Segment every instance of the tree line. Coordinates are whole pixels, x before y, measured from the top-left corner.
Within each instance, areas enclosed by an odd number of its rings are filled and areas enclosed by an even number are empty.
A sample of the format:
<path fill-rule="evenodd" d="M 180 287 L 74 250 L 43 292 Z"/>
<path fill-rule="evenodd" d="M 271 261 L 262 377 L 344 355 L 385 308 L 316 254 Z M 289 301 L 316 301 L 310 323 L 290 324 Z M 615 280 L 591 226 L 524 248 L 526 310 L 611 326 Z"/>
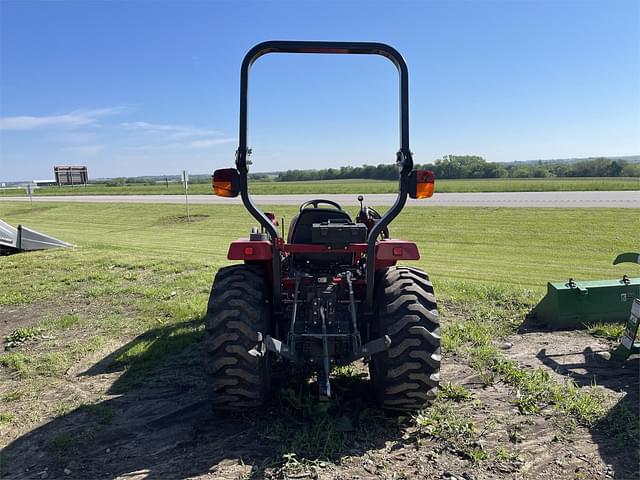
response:
<path fill-rule="evenodd" d="M 612 159 L 603 157 L 572 162 L 562 161 L 544 161 L 521 163 L 507 163 L 487 162 L 483 157 L 472 155 L 447 155 L 432 163 L 415 165 L 416 169 L 433 170 L 436 178 L 449 179 L 486 178 L 534 178 L 557 177 L 640 177 L 640 164 L 621 159 Z M 348 166 L 316 170 L 289 170 L 277 173 L 250 173 L 250 180 L 255 181 L 295 181 L 318 180 L 359 179 L 396 180 L 398 174 L 397 167 L 393 164 L 381 164 L 376 166 L 366 165 L 355 167 Z M 109 186 L 123 186 L 131 184 L 155 185 L 162 184 L 181 183 L 181 177 L 177 175 L 159 175 L 155 176 L 121 177 L 104 180 L 95 180 L 89 183 L 105 183 Z M 211 174 L 195 174 L 190 176 L 190 183 L 211 183 Z"/>
<path fill-rule="evenodd" d="M 505 163 L 489 162 L 480 156 L 470 155 L 447 155 L 432 163 L 415 165 L 416 169 L 432 170 L 437 178 L 450 179 L 483 178 L 534 178 L 557 177 L 636 177 L 640 176 L 640 163 L 634 163 L 621 159 L 610 159 L 605 157 L 569 162 L 540 161 L 531 163 Z M 397 179 L 398 172 L 396 166 L 392 164 L 382 164 L 377 166 L 365 165 L 357 167 L 345 167 L 314 170 L 289 170 L 279 173 L 275 180 L 280 181 L 328 180 L 347 179 L 363 179 L 392 180 Z"/>

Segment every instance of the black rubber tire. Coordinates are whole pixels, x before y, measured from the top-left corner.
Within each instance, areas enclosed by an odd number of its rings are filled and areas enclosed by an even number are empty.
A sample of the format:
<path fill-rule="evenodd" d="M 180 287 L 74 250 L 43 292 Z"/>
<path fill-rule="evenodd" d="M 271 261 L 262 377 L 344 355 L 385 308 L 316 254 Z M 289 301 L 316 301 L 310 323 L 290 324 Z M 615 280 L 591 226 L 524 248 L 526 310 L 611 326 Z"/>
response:
<path fill-rule="evenodd" d="M 409 267 L 394 266 L 381 270 L 377 275 L 376 289 L 375 318 L 372 330 L 372 339 L 388 334 L 392 343 L 388 350 L 372 356 L 370 364 L 370 375 L 378 402 L 384 408 L 389 410 L 414 411 L 427 407 L 436 397 L 438 387 L 441 357 L 439 315 L 432 285 L 427 274 L 420 269 Z"/>
<path fill-rule="evenodd" d="M 270 358 L 260 338 L 267 335 L 269 323 L 268 292 L 262 267 L 247 265 L 234 265 L 220 269 L 216 275 L 209 300 L 205 321 L 205 339 L 206 355 L 205 366 L 211 380 L 213 408 L 219 410 L 242 410 L 261 406 L 268 396 L 270 385 Z"/>

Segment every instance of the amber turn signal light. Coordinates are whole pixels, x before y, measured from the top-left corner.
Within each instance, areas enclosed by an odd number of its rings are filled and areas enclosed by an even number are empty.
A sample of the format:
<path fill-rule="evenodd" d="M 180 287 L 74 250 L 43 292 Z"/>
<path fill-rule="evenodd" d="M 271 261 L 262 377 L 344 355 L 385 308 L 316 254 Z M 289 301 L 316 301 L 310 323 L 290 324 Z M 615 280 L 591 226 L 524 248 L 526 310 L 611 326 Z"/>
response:
<path fill-rule="evenodd" d="M 240 177 L 238 171 L 232 167 L 228 169 L 220 169 L 215 171 L 212 178 L 213 191 L 215 195 L 223 197 L 234 197 L 238 196 L 240 189 Z"/>
<path fill-rule="evenodd" d="M 413 170 L 410 175 L 410 183 L 409 194 L 411 198 L 418 199 L 430 198 L 434 192 L 434 181 L 435 181 L 433 172 L 429 170 Z"/>

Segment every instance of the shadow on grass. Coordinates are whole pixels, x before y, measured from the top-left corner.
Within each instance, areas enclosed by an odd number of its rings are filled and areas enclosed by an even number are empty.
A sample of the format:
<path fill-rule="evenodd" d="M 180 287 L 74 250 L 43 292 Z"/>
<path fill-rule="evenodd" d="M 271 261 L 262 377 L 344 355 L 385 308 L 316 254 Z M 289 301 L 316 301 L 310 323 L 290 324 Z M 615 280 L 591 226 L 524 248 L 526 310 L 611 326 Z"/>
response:
<path fill-rule="evenodd" d="M 624 362 L 617 362 L 603 358 L 600 351 L 595 351 L 588 347 L 582 351 L 583 362 L 562 363 L 562 357 L 568 355 L 575 356 L 574 352 L 563 355 L 547 355 L 544 349 L 537 354 L 537 358 L 544 364 L 559 374 L 569 377 L 579 386 L 587 386 L 598 385 L 617 392 L 626 394 L 605 415 L 591 427 L 592 438 L 597 445 L 601 456 L 605 462 L 613 467 L 616 479 L 640 478 L 640 384 L 640 357 L 634 356 Z"/>
<path fill-rule="evenodd" d="M 262 411 L 234 414 L 213 412 L 208 401 L 209 393 L 202 363 L 201 318 L 192 321 L 148 331 L 98 362 L 81 375 L 83 388 L 99 392 L 111 380 L 107 397 L 96 403 L 82 406 L 27 433 L 6 447 L 0 460 L 0 478 L 38 478 L 46 471 L 46 478 L 112 478 L 122 475 L 144 478 L 180 478 L 208 474 L 215 478 L 264 478 L 267 474 L 279 477 L 304 470 L 322 468 L 320 460 L 338 461 L 348 456 L 362 456 L 368 449 L 381 447 L 389 440 L 401 441 L 397 422 L 373 407 L 366 376 L 348 368 L 338 372 L 334 381 L 335 399 L 329 403 L 318 403 L 315 384 L 302 372 L 293 373 L 278 367 L 275 372 L 272 400 Z"/>
<path fill-rule="evenodd" d="M 107 393 L 116 395 L 125 393 L 145 380 L 149 375 L 151 371 L 173 354 L 181 351 L 188 346 L 200 341 L 203 337 L 202 332 L 199 328 L 203 323 L 203 318 L 197 318 L 187 322 L 153 329 L 140 335 L 130 342 L 110 354 L 87 370 L 81 375 L 92 376 L 110 373 L 121 372 L 109 389 Z"/>

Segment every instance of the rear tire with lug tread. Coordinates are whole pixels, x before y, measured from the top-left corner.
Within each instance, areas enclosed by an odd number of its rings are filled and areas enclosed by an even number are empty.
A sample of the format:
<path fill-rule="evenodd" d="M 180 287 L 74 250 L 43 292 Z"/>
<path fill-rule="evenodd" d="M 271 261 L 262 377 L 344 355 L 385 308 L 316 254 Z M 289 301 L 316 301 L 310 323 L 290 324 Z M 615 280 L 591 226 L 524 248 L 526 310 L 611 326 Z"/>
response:
<path fill-rule="evenodd" d="M 211 380 L 213 409 L 222 410 L 241 410 L 261 406 L 267 398 L 270 386 L 270 359 L 262 341 L 268 333 L 269 321 L 268 295 L 263 268 L 258 266 L 242 265 L 233 265 L 219 269 L 217 273 L 212 288 L 205 319 L 205 343 L 206 353 L 205 366 Z"/>
<path fill-rule="evenodd" d="M 422 409 L 435 400 L 438 386 L 441 357 L 439 315 L 432 285 L 427 274 L 420 269 L 409 267 L 395 266 L 383 269 L 377 273 L 375 310 L 374 324 L 372 330 L 374 339 L 388 334 L 392 342 L 389 350 L 373 355 L 370 364 L 370 375 L 378 401 L 382 407 L 389 410 L 414 411 Z"/>

